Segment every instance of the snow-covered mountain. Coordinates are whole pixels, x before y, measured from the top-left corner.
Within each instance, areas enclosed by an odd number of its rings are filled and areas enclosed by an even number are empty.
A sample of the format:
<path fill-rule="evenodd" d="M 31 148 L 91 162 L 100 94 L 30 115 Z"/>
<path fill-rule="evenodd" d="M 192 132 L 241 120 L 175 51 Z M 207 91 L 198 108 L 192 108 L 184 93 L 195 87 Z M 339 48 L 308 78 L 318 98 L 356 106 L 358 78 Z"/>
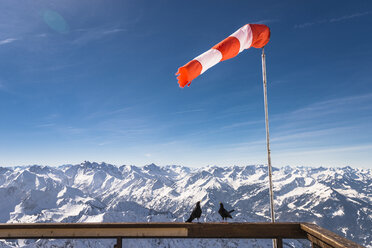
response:
<path fill-rule="evenodd" d="M 0 168 L 0 223 L 52 222 L 182 222 L 187 219 L 195 203 L 200 200 L 203 210 L 202 221 L 208 222 L 221 221 L 218 214 L 219 202 L 223 202 L 226 209 L 235 209 L 233 222 L 258 222 L 269 221 L 269 201 L 267 167 L 262 165 L 191 168 L 175 165 L 162 167 L 152 164 L 142 167 L 124 165 L 119 167 L 110 164 L 85 162 L 78 165 L 65 165 L 58 167 L 34 166 L 7 168 Z M 367 247 L 372 248 L 372 171 L 368 169 L 357 169 L 349 167 L 339 168 L 284 167 L 279 169 L 273 169 L 273 177 L 275 201 L 275 209 L 278 221 L 305 222 L 313 222 Z M 248 247 L 271 247 L 271 240 L 202 240 L 141 239 L 126 241 L 126 247 Z M 114 240 L 28 240 L 8 241 L 2 240 L 0 247 L 113 247 Z M 290 247 L 308 246 L 308 241 L 283 240 Z"/>

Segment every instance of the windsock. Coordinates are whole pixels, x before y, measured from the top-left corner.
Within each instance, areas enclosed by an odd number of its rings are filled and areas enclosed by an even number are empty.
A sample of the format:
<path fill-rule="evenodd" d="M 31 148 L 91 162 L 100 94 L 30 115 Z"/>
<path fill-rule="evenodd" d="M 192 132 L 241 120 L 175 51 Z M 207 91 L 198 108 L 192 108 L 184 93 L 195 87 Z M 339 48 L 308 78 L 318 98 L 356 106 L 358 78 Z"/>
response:
<path fill-rule="evenodd" d="M 270 38 L 270 29 L 266 25 L 260 24 L 246 24 L 224 40 L 217 44 L 207 51 L 192 60 L 185 65 L 179 68 L 176 74 L 178 81 L 180 87 L 184 89 L 185 85 L 190 86 L 191 81 L 213 66 L 220 62 L 234 57 L 242 51 L 251 47 L 258 48 L 264 47 L 268 42 Z"/>

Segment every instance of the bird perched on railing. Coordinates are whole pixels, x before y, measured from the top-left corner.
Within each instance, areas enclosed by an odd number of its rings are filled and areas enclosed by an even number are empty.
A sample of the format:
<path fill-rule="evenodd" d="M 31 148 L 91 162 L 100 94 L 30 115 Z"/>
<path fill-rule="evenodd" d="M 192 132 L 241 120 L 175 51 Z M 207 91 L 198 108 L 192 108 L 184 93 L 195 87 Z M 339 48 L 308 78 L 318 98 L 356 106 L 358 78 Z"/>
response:
<path fill-rule="evenodd" d="M 196 204 L 196 206 L 193 210 L 190 216 L 186 221 L 186 222 L 190 222 L 190 223 L 196 218 L 198 219 L 198 223 L 199 221 L 200 216 L 201 218 L 202 211 L 200 206 L 200 202 L 199 200 Z"/>
<path fill-rule="evenodd" d="M 233 212 L 236 210 L 232 210 L 228 211 L 224 208 L 223 203 L 220 202 L 220 208 L 218 212 L 221 216 L 223 221 L 224 220 L 227 220 L 227 218 L 232 218 L 231 214 L 229 214 Z"/>

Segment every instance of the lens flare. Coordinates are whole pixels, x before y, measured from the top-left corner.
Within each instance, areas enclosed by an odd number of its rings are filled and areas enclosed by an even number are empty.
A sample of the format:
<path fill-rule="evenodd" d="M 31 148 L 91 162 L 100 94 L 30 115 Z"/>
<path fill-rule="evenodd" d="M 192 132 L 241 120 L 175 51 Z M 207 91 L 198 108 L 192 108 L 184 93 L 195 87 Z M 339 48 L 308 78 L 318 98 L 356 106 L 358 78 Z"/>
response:
<path fill-rule="evenodd" d="M 67 23 L 63 17 L 58 13 L 54 11 L 50 10 L 47 10 L 43 12 L 43 18 L 45 23 L 51 28 L 56 31 L 60 33 L 68 33 L 69 31 L 69 27 Z"/>

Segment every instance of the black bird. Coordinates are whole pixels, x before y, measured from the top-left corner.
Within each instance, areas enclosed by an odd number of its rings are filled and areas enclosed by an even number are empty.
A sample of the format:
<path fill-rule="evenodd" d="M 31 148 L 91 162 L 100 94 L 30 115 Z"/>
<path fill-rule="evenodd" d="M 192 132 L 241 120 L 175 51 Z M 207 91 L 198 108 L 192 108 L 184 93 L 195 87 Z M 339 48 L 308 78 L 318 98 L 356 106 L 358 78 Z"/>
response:
<path fill-rule="evenodd" d="M 221 216 L 223 221 L 224 220 L 226 219 L 227 221 L 227 218 L 231 218 L 233 217 L 229 214 L 231 213 L 235 211 L 236 210 L 232 210 L 228 211 L 224 208 L 223 203 L 220 202 L 220 208 L 218 212 Z"/>
<path fill-rule="evenodd" d="M 186 222 L 190 222 L 191 223 L 196 217 L 198 220 L 199 223 L 199 219 L 201 216 L 202 211 L 200 206 L 200 202 L 199 200 L 196 204 L 196 206 L 193 210 L 190 216 L 186 221 Z"/>

